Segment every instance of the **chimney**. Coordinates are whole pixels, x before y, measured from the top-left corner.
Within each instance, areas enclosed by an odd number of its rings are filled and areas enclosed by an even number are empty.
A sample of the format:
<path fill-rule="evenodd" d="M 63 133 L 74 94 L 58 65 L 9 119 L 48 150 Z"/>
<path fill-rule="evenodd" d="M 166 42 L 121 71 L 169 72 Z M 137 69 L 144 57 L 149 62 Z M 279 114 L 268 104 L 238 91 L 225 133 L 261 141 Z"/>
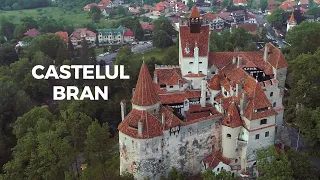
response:
<path fill-rule="evenodd" d="M 207 84 L 206 80 L 202 80 L 201 83 L 201 97 L 200 101 L 201 107 L 205 107 L 206 105 L 206 92 L 207 86 L 206 82 Z"/>
<path fill-rule="evenodd" d="M 220 108 L 220 112 L 223 114 L 224 114 L 223 107 L 223 99 L 221 97 L 219 107 Z"/>
<path fill-rule="evenodd" d="M 121 110 L 121 117 L 123 121 L 126 115 L 126 100 L 124 99 L 120 102 Z"/>
<path fill-rule="evenodd" d="M 165 116 L 163 112 L 162 114 L 162 123 L 164 126 L 165 122 Z"/>
<path fill-rule="evenodd" d="M 154 83 L 158 84 L 158 79 L 157 74 L 154 74 L 154 79 L 153 77 Z"/>
<path fill-rule="evenodd" d="M 240 101 L 240 113 L 242 116 L 246 107 L 247 101 L 247 94 L 245 91 L 242 96 L 242 99 Z"/>
<path fill-rule="evenodd" d="M 141 121 L 139 121 L 138 124 L 138 135 L 141 136 L 142 136 L 142 130 L 143 126 Z"/>
<path fill-rule="evenodd" d="M 242 57 L 240 56 L 238 56 L 237 68 L 239 68 L 242 64 Z"/>
<path fill-rule="evenodd" d="M 241 93 L 242 87 L 242 83 L 240 82 L 241 83 L 237 83 L 236 86 L 236 97 L 238 97 Z"/>
<path fill-rule="evenodd" d="M 232 63 L 235 64 L 236 62 L 236 57 L 233 57 L 232 59 Z"/>
<path fill-rule="evenodd" d="M 263 58 L 265 62 L 267 61 L 269 52 L 269 48 L 267 44 L 266 44 L 264 48 L 264 54 Z"/>

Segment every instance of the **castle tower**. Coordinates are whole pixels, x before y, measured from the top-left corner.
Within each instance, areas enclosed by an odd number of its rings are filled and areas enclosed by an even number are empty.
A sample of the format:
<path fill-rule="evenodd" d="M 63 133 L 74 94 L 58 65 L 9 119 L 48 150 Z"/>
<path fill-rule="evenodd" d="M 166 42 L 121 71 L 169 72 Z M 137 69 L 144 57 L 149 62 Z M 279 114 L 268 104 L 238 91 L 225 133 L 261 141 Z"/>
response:
<path fill-rule="evenodd" d="M 292 13 L 289 20 L 287 22 L 287 31 L 288 31 L 293 27 L 297 25 L 297 23 L 294 17 L 294 13 Z"/>
<path fill-rule="evenodd" d="M 227 113 L 223 119 L 222 124 L 222 152 L 223 156 L 228 157 L 226 158 L 234 159 L 234 162 L 240 162 L 239 159 L 239 150 L 237 146 L 237 139 L 239 138 L 240 134 L 240 130 L 243 125 L 239 112 L 235 103 L 233 102 L 232 102 L 229 107 Z"/>
<path fill-rule="evenodd" d="M 142 110 L 146 110 L 149 112 L 158 112 L 160 105 L 160 100 L 158 95 L 154 87 L 154 83 L 150 75 L 147 65 L 144 62 L 141 67 L 138 79 L 131 102 L 132 102 L 132 107 L 133 109 Z"/>
<path fill-rule="evenodd" d="M 190 33 L 200 33 L 201 22 L 200 19 L 200 14 L 196 6 L 194 5 L 192 8 L 191 12 L 189 16 L 189 23 L 190 29 Z"/>

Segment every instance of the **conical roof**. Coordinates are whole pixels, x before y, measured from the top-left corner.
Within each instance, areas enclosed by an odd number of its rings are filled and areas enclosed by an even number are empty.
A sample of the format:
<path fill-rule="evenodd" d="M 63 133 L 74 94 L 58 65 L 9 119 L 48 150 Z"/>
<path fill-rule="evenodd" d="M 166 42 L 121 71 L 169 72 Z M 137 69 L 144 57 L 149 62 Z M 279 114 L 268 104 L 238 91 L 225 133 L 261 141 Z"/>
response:
<path fill-rule="evenodd" d="M 228 109 L 228 113 L 227 114 L 223 119 L 222 124 L 229 127 L 234 128 L 239 127 L 243 125 L 242 120 L 241 120 L 239 112 L 234 102 L 232 102 L 229 107 Z"/>
<path fill-rule="evenodd" d="M 191 12 L 189 16 L 189 18 L 200 18 L 200 14 L 196 6 L 194 5 L 192 8 Z"/>
<path fill-rule="evenodd" d="M 144 62 L 141 67 L 135 91 L 131 101 L 132 101 L 133 104 L 140 106 L 148 106 L 153 105 L 159 102 L 160 100 L 155 88 L 154 82 L 153 82 L 148 69 L 147 65 Z"/>
<path fill-rule="evenodd" d="M 289 20 L 287 21 L 290 23 L 295 23 L 296 21 L 294 17 L 294 13 L 292 13 Z"/>
<path fill-rule="evenodd" d="M 215 75 L 210 79 L 209 84 L 209 88 L 212 90 L 221 90 L 220 83 L 220 81 L 218 75 Z"/>

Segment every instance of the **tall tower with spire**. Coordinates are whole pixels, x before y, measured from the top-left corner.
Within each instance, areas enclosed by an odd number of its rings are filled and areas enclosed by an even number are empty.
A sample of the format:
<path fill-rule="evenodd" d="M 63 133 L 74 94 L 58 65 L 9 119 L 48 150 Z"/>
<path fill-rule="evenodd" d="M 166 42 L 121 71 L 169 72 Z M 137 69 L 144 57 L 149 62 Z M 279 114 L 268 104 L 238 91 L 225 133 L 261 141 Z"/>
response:
<path fill-rule="evenodd" d="M 191 12 L 189 16 L 189 23 L 190 29 L 190 33 L 200 33 L 201 22 L 200 18 L 200 14 L 196 6 L 193 6 Z"/>
<path fill-rule="evenodd" d="M 293 27 L 297 25 L 297 23 L 294 17 L 294 13 L 292 13 L 288 21 L 287 22 L 287 32 Z"/>

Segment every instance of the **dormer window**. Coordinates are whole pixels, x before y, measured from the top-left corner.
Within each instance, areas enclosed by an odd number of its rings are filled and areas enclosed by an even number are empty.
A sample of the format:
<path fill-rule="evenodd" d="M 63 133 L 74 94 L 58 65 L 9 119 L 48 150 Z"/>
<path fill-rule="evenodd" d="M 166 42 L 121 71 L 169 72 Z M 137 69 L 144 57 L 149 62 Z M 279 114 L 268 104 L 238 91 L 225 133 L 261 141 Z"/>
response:
<path fill-rule="evenodd" d="M 188 55 L 190 52 L 189 46 L 190 45 L 186 44 L 185 51 Z"/>

